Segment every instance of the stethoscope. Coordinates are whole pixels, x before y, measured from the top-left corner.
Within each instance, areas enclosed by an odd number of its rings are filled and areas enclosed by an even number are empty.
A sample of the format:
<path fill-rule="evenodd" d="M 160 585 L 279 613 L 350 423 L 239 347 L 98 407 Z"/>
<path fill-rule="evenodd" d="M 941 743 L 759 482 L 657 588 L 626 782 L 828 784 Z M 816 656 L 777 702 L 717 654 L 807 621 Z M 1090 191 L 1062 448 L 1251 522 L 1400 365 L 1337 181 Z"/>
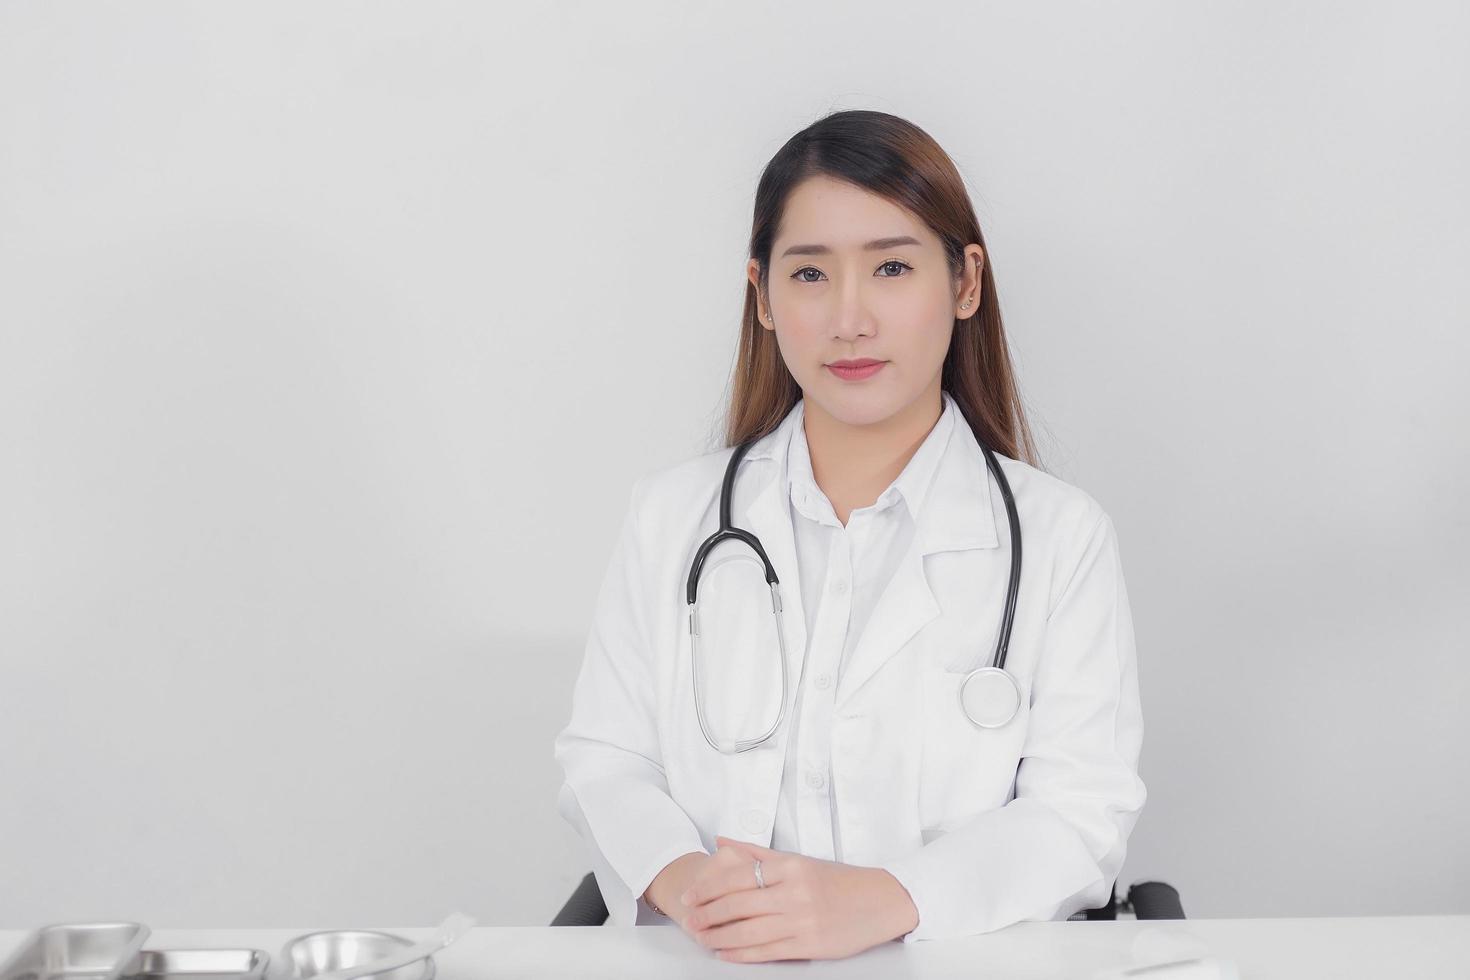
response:
<path fill-rule="evenodd" d="M 782 606 L 778 577 L 758 538 L 751 532 L 732 526 L 731 501 L 735 476 L 740 461 L 757 439 L 738 445 L 729 460 L 721 488 L 719 528 L 701 544 L 692 562 L 687 585 L 695 709 L 702 732 L 710 746 L 726 754 L 743 752 L 764 742 L 776 732 L 785 716 L 788 687 L 788 672 L 785 639 L 781 623 Z M 773 725 L 757 737 L 740 739 L 716 739 L 708 728 L 699 676 L 699 627 L 697 606 L 699 577 L 707 555 L 716 545 L 729 539 L 745 543 L 759 556 L 770 591 L 780 659 L 782 693 L 779 710 Z M 1017 598 L 1021 564 L 1021 532 L 1011 488 L 992 451 L 981 442 L 989 470 L 997 479 L 1006 508 L 1010 529 L 1011 553 L 1010 575 L 1000 634 L 990 664 L 969 672 L 960 685 L 958 696 L 961 709 L 971 723 L 982 729 L 1000 729 L 1009 723 L 1019 711 L 1021 696 L 1020 685 L 1004 667 Z"/>

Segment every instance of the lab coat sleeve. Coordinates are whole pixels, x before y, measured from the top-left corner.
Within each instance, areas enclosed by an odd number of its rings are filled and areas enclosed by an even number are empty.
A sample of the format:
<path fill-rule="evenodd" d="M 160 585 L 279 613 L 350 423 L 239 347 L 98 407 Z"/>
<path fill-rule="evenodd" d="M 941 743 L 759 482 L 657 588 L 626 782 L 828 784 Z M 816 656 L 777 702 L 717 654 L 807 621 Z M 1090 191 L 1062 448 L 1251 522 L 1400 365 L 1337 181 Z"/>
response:
<path fill-rule="evenodd" d="M 645 585 L 651 569 L 644 555 L 638 519 L 646 477 L 634 484 L 627 512 L 597 598 L 580 672 L 574 686 L 570 721 L 554 740 L 554 756 L 566 775 L 558 795 L 558 810 L 589 846 L 594 872 L 614 926 L 656 920 L 641 896 L 657 873 L 675 858 L 690 852 L 708 853 L 693 822 L 669 794 L 661 760 L 657 730 L 654 663 L 648 612 L 651 607 Z"/>
<path fill-rule="evenodd" d="M 1126 844 L 1147 796 L 1137 771 L 1143 731 L 1137 680 L 1133 628 L 1113 523 L 1104 512 L 1091 527 L 1075 569 L 1047 619 L 1043 648 L 1033 677 L 1029 724 L 1016 777 L 1015 798 L 1000 808 L 983 813 L 885 867 L 908 891 L 920 916 L 918 926 L 902 938 L 905 942 L 989 932 L 1022 920 L 1061 920 L 1081 910 L 1107 905 L 1124 859 Z"/>

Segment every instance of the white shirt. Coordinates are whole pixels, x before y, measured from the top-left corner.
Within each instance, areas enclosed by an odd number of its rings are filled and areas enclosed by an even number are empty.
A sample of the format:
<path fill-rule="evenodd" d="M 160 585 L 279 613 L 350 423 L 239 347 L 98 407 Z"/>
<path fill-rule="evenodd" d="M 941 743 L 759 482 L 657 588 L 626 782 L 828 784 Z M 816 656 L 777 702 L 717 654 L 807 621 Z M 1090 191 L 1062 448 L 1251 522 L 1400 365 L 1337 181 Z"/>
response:
<path fill-rule="evenodd" d="M 862 633 L 868 618 L 914 538 L 917 515 L 954 426 L 954 402 L 943 397 L 941 416 L 899 475 L 872 505 L 853 510 L 844 528 L 829 499 L 816 483 L 804 428 L 804 400 L 798 402 L 787 462 L 800 585 L 808 639 L 794 706 L 779 799 L 774 817 L 773 848 L 832 861 L 842 861 L 841 837 L 832 788 L 831 736 L 836 688 L 843 666 Z"/>

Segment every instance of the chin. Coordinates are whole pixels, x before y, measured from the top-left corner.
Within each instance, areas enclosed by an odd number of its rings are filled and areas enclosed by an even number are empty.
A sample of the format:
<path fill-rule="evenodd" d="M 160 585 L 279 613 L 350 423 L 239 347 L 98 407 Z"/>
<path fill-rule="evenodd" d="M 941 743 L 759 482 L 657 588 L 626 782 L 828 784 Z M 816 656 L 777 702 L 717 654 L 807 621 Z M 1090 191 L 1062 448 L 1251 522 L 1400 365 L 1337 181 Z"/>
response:
<path fill-rule="evenodd" d="M 823 410 L 843 424 L 856 427 L 873 425 L 889 419 L 901 408 L 900 400 L 891 393 L 872 389 L 864 390 L 855 386 L 849 390 L 836 392 L 826 391 L 812 401 L 818 402 Z"/>

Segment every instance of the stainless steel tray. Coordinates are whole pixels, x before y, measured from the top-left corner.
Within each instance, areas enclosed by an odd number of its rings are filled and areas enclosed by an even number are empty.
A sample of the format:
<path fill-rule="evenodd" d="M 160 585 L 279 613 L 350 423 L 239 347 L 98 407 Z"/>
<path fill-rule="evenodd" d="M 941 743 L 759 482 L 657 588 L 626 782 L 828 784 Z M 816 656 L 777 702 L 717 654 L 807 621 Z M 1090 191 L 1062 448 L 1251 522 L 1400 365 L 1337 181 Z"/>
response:
<path fill-rule="evenodd" d="M 261 950 L 240 948 L 236 949 L 202 949 L 142 950 L 126 972 L 124 980 L 262 980 L 269 962 L 269 955 Z"/>
<path fill-rule="evenodd" d="M 0 964 L 0 980 L 118 980 L 135 959 L 149 933 L 148 927 L 136 922 L 58 924 L 37 929 L 28 935 L 10 957 Z"/>

